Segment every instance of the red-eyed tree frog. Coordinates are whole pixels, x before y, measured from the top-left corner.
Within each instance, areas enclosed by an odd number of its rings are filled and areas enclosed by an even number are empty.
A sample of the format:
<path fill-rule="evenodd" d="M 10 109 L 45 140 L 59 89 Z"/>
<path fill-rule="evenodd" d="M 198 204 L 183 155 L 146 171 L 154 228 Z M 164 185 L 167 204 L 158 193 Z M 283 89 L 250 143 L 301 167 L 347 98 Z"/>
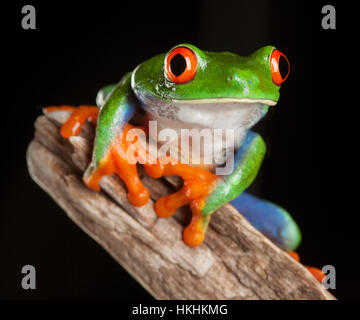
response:
<path fill-rule="evenodd" d="M 198 152 L 200 164 L 196 165 L 182 161 L 184 154 L 177 140 L 173 142 L 173 146 L 177 145 L 180 153 L 180 161 L 174 161 L 173 157 L 164 154 L 161 158 L 146 150 L 141 154 L 149 160 L 142 163 L 148 175 L 155 178 L 174 175 L 180 176 L 184 181 L 183 187 L 175 193 L 157 200 L 155 210 L 159 217 L 169 217 L 181 206 L 190 205 L 192 212 L 192 220 L 184 230 L 183 238 L 187 245 L 195 247 L 202 243 L 212 213 L 227 202 L 231 202 L 255 227 L 285 251 L 295 251 L 301 240 L 301 235 L 298 227 L 289 214 L 281 207 L 244 192 L 257 175 L 266 150 L 266 146 L 262 137 L 250 129 L 267 113 L 269 107 L 275 106 L 279 98 L 279 90 L 282 83 L 287 79 L 290 69 L 288 58 L 273 46 L 264 46 L 246 58 L 227 52 L 207 52 L 189 44 L 181 44 L 174 47 L 168 52 L 154 57 L 137 66 L 135 70 L 124 75 L 119 83 L 107 86 L 99 91 L 96 101 L 98 106 L 81 106 L 77 108 L 68 106 L 48 107 L 44 111 L 69 110 L 73 113 L 61 129 L 61 134 L 65 139 L 78 134 L 84 121 L 91 120 L 96 126 L 96 134 L 91 162 L 84 175 L 83 180 L 88 187 L 95 190 L 100 190 L 99 181 L 103 176 L 115 173 L 124 181 L 128 191 L 128 199 L 134 206 L 143 206 L 148 200 L 150 195 L 138 176 L 136 163 L 130 163 L 127 158 L 127 152 L 135 140 L 127 139 L 128 133 L 136 127 L 129 123 L 137 110 L 144 110 L 142 128 L 149 132 L 149 121 L 156 121 L 159 129 L 171 129 L 177 133 L 184 129 L 208 129 L 211 134 L 217 129 L 233 129 L 235 139 L 224 144 L 213 144 L 213 156 L 210 163 L 204 164 L 204 153 Z M 226 160 L 229 155 L 233 157 L 233 169 L 223 175 L 216 175 L 219 159 Z M 308 267 L 310 271 L 321 280 L 323 275 L 320 270 Z M 296 254 L 292 253 L 293 258 L 299 259 Z M 235 154 L 229 151 L 235 150 Z"/>

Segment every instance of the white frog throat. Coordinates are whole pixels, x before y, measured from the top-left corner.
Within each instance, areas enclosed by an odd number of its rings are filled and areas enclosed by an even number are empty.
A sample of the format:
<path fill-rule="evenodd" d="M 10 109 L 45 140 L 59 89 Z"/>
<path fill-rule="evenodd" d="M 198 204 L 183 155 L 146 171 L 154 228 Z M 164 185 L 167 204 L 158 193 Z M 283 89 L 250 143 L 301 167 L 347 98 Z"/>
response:
<path fill-rule="evenodd" d="M 240 146 L 249 129 L 259 121 L 264 115 L 267 106 L 260 102 L 250 103 L 245 103 L 234 101 L 224 103 L 220 100 L 206 103 L 187 103 L 185 99 L 184 102 L 180 101 L 175 102 L 154 101 L 150 104 L 141 104 L 147 115 L 149 121 L 155 121 L 152 126 L 156 125 L 156 130 L 150 130 L 149 137 L 158 144 L 158 150 L 161 153 L 156 156 L 162 156 L 164 152 L 173 156 L 175 153 L 182 163 L 187 163 L 194 166 L 200 165 L 212 168 L 223 163 L 228 155 L 232 154 L 234 150 Z"/>

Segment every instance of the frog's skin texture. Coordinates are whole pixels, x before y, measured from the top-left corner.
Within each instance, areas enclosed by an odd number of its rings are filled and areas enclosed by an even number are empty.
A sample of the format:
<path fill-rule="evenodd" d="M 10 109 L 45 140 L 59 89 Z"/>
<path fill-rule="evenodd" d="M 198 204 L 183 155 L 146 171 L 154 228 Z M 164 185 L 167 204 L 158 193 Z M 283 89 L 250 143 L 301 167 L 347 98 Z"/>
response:
<path fill-rule="evenodd" d="M 129 202 L 137 206 L 145 205 L 149 198 L 149 192 L 142 184 L 137 172 L 136 164 L 130 164 L 123 155 L 133 143 L 124 138 L 134 126 L 129 123 L 138 108 L 142 108 L 147 115 L 144 126 L 148 120 L 157 120 L 160 129 L 167 128 L 178 130 L 185 128 L 235 129 L 236 135 L 233 144 L 225 146 L 226 151 L 232 148 L 236 149 L 234 170 L 225 176 L 214 175 L 214 163 L 209 167 L 188 165 L 171 160 L 166 165 L 145 151 L 145 155 L 155 161 L 143 164 L 147 173 L 154 178 L 172 175 L 177 175 L 183 178 L 184 184 L 181 190 L 169 196 L 158 199 L 155 205 L 155 210 L 159 217 L 170 217 L 176 209 L 184 205 L 190 205 L 193 215 L 191 222 L 184 230 L 184 241 L 191 246 L 198 246 L 203 242 L 206 230 L 212 213 L 224 204 L 230 202 L 259 230 L 284 250 L 291 251 L 297 247 L 301 239 L 300 231 L 292 218 L 283 208 L 244 192 L 256 177 L 266 151 L 266 146 L 261 136 L 249 129 L 265 115 L 269 107 L 275 106 L 279 98 L 280 85 L 286 78 L 280 72 L 278 63 L 283 55 L 272 46 L 265 46 L 246 58 L 227 52 L 207 52 L 189 44 L 180 44 L 166 53 L 158 55 L 137 66 L 135 70 L 124 75 L 119 83 L 108 86 L 99 91 L 96 100 L 98 108 L 83 106 L 77 109 L 67 106 L 46 108 L 47 112 L 60 109 L 71 110 L 72 114 L 61 130 L 61 134 L 66 138 L 79 133 L 82 123 L 88 119 L 97 124 L 92 160 L 84 175 L 84 181 L 88 187 L 96 190 L 100 189 L 99 182 L 102 176 L 114 173 L 119 175 L 127 186 Z M 180 72 L 173 72 L 175 57 L 180 58 L 185 65 Z M 224 149 L 214 147 L 216 159 L 224 153 Z"/>

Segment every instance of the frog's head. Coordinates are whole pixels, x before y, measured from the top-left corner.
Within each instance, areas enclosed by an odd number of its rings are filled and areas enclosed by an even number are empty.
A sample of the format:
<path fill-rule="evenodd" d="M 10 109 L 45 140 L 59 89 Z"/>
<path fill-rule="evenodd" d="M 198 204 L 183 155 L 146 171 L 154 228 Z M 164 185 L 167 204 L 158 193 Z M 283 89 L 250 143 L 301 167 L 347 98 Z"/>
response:
<path fill-rule="evenodd" d="M 288 75 L 289 65 L 287 58 L 279 51 L 272 46 L 266 46 L 258 50 L 248 57 L 243 57 L 227 52 L 207 52 L 189 44 L 181 44 L 171 49 L 168 53 L 158 55 L 141 64 L 134 70 L 132 78 L 132 87 L 137 97 L 142 103 L 148 112 L 159 118 L 200 126 L 223 128 L 247 126 L 251 126 L 265 114 L 269 106 L 273 106 L 278 102 L 280 85 L 285 81 Z M 280 69 L 283 65 L 287 68 L 286 72 Z"/>

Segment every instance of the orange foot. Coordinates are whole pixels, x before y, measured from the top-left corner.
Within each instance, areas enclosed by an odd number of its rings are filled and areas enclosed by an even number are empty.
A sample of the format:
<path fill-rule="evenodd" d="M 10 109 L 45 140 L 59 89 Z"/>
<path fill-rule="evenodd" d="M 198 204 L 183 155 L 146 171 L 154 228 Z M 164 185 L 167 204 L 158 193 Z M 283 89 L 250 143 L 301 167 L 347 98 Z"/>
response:
<path fill-rule="evenodd" d="M 135 136 L 133 140 L 129 139 L 129 130 L 137 128 L 129 124 L 126 124 L 123 130 L 118 136 L 114 138 L 109 148 L 107 153 L 100 162 L 98 166 L 92 171 L 88 169 L 83 178 L 85 184 L 90 188 L 99 191 L 100 189 L 99 183 L 102 177 L 105 175 L 116 173 L 126 185 L 128 192 L 128 199 L 130 203 L 137 207 L 145 205 L 148 201 L 150 197 L 148 189 L 144 187 L 139 177 L 136 165 L 136 161 L 131 162 L 128 158 L 128 150 L 137 140 Z"/>
<path fill-rule="evenodd" d="M 189 204 L 192 211 L 192 218 L 190 223 L 185 229 L 183 235 L 184 240 L 187 245 L 194 247 L 199 245 L 203 242 L 206 230 L 210 219 L 210 215 L 202 215 L 201 211 L 205 203 L 205 198 L 211 193 L 215 186 L 216 178 L 217 176 L 203 169 L 195 168 L 185 164 L 178 163 L 167 157 L 167 164 L 161 166 L 162 176 L 167 176 L 176 175 L 182 177 L 184 181 L 183 186 L 180 190 L 168 196 L 159 198 L 155 204 L 155 211 L 159 217 L 168 217 L 173 215 L 177 208 Z M 144 166 L 148 174 L 152 177 L 152 173 L 148 171 L 148 166 L 145 164 Z"/>
<path fill-rule="evenodd" d="M 44 109 L 45 113 L 57 111 L 71 111 L 72 113 L 69 118 L 62 126 L 60 130 L 61 135 L 65 138 L 68 138 L 79 134 L 82 126 L 88 119 L 92 124 L 96 125 L 96 121 L 99 113 L 99 108 L 95 106 L 82 105 L 77 108 L 72 106 L 62 105 L 64 106 L 51 106 Z"/>
<path fill-rule="evenodd" d="M 308 266 L 304 266 L 318 281 L 318 282 L 322 283 L 323 279 L 324 279 L 325 275 L 320 269 L 313 267 Z M 294 251 L 287 251 L 288 254 L 294 259 L 298 262 L 300 262 L 300 258 L 298 254 Z"/>

